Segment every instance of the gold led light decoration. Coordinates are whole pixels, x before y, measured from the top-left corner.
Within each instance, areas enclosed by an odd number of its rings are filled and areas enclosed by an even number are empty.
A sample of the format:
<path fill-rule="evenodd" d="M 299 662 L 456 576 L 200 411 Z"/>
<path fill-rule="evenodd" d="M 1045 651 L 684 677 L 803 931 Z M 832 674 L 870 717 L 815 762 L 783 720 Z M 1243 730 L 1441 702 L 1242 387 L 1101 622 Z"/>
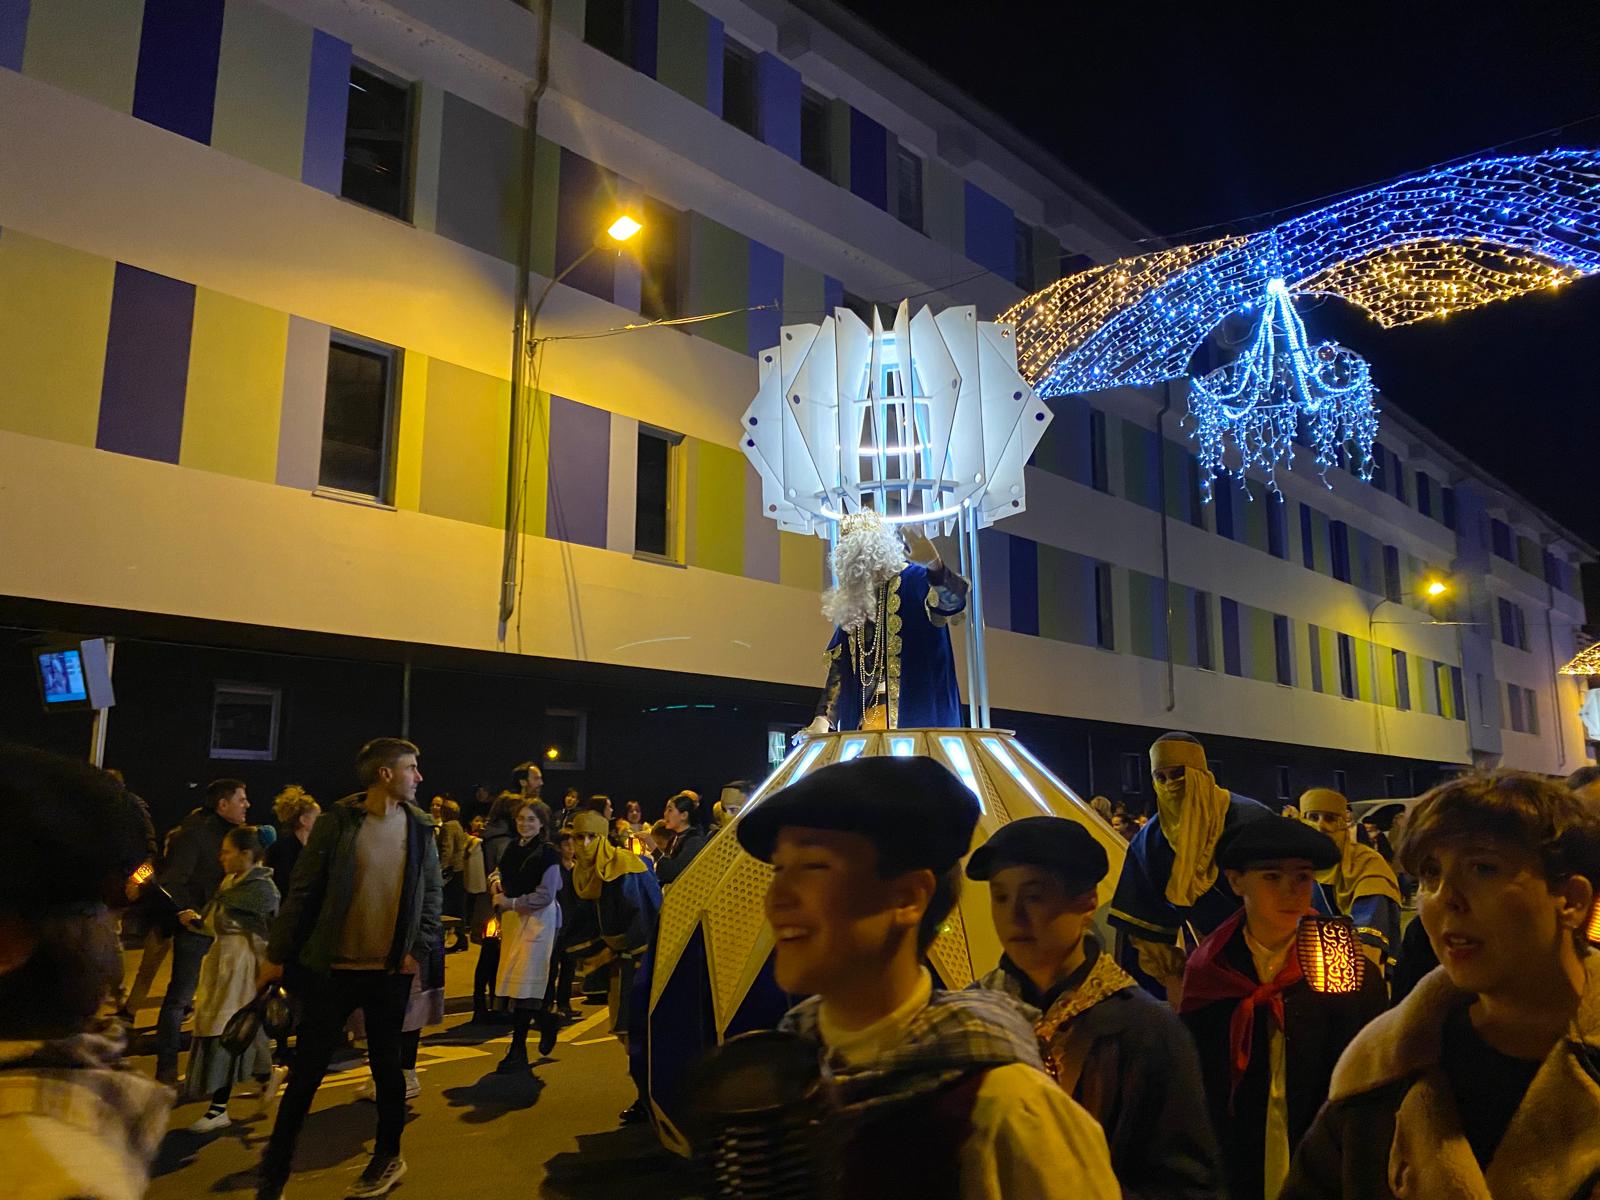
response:
<path fill-rule="evenodd" d="M 1600 642 L 1596 642 L 1582 650 L 1560 669 L 1559 673 L 1563 675 L 1586 676 L 1600 675 Z"/>

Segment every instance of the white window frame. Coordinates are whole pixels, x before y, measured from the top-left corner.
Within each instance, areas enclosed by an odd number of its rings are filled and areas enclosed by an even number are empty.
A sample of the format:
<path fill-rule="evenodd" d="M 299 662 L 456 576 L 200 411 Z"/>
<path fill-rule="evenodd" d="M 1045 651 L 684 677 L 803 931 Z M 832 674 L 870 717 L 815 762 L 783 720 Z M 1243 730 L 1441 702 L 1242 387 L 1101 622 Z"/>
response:
<path fill-rule="evenodd" d="M 263 685 L 218 681 L 213 683 L 210 741 L 208 756 L 211 760 L 272 762 L 277 760 L 277 756 L 282 707 L 282 689 Z M 268 747 L 264 750 L 220 748 L 216 745 L 217 735 L 217 703 L 225 692 L 233 695 L 270 697 L 271 714 Z"/>

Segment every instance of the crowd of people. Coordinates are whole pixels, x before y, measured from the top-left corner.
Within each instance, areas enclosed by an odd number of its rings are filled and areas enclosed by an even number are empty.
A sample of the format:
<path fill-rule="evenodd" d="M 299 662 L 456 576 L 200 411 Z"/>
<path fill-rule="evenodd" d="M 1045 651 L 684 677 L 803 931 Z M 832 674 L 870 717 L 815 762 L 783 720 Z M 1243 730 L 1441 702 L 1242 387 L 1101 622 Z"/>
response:
<path fill-rule="evenodd" d="M 577 988 L 603 989 L 613 1029 L 631 1047 L 638 1098 L 621 1119 L 646 1121 L 651 1109 L 637 1055 L 650 951 L 662 898 L 713 837 L 728 836 L 774 869 L 766 903 L 777 985 L 797 1000 L 780 1029 L 816 1046 L 830 1097 L 815 1193 L 838 1196 L 1562 1200 L 1594 1195 L 1600 1176 L 1600 973 L 1589 940 L 1600 868 L 1600 768 L 1559 783 L 1517 773 L 1468 774 L 1428 792 L 1381 839 L 1363 835 L 1345 795 L 1317 787 L 1280 812 L 1220 787 L 1198 739 L 1174 732 L 1150 747 L 1156 811 L 1145 821 L 1114 809 L 1012 821 L 972 851 L 979 804 L 971 788 L 930 758 L 869 758 L 823 767 L 743 813 L 751 786 L 731 783 L 715 803 L 679 791 L 652 825 L 639 804 L 571 791 L 550 805 L 538 765 L 521 763 L 504 792 L 479 787 L 465 806 L 444 792 L 422 808 L 420 750 L 404 739 L 376 738 L 357 754 L 358 791 L 326 806 L 296 786 L 275 797 L 272 823 L 250 824 L 246 785 L 219 779 L 159 846 L 143 804 L 111 775 L 32 750 L 0 747 L 0 798 L 14 836 L 0 846 L 0 1172 L 39 1200 L 141 1196 L 174 1099 L 207 1102 L 191 1131 L 222 1130 L 242 1089 L 276 1110 L 256 1194 L 282 1196 L 306 1115 L 331 1064 L 352 1038 L 365 1043 L 378 1124 L 373 1157 L 347 1194 L 383 1196 L 407 1173 L 401 1146 L 423 1030 L 442 1021 L 445 956 L 476 945 L 473 1022 L 510 1025 L 502 1072 L 527 1072 L 553 1050 Z M 947 989 L 927 957 L 966 880 L 983 882 L 1002 957 L 968 988 Z M 165 959 L 172 973 L 154 1025 L 155 1079 L 125 1067 L 126 1034 Z M 125 995 L 113 911 L 144 920 L 139 967 Z M 1335 984 L 1307 955 L 1342 930 L 1348 961 Z M 1127 838 L 1116 880 L 1095 819 Z M 272 1000 L 291 1012 L 293 1034 L 269 1018 Z"/>

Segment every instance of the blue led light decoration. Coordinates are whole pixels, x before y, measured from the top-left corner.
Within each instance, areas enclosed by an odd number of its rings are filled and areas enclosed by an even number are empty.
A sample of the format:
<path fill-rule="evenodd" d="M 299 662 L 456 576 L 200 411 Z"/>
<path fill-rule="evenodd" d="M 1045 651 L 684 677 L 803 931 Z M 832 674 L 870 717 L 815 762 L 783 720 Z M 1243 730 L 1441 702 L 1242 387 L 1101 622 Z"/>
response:
<path fill-rule="evenodd" d="M 1197 443 L 1203 498 L 1209 503 L 1217 474 L 1242 474 L 1251 468 L 1264 472 L 1269 487 L 1277 493 L 1276 466 L 1290 467 L 1298 434 L 1309 446 L 1322 473 L 1338 465 L 1339 447 L 1353 442 L 1359 477 L 1369 482 L 1372 469 L 1371 450 L 1379 428 L 1368 362 L 1349 349 L 1331 341 L 1310 345 L 1284 279 L 1270 279 L 1253 341 L 1235 360 L 1191 381 L 1187 422 Z"/>

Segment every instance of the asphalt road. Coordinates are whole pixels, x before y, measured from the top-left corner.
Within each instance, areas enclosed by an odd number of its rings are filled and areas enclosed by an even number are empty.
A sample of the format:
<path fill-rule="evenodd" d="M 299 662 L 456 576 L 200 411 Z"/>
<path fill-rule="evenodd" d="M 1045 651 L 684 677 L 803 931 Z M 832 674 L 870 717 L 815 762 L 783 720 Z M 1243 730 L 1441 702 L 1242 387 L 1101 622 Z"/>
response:
<path fill-rule="evenodd" d="M 409 1173 L 393 1195 L 419 1200 L 424 1197 L 548 1197 L 566 1200 L 678 1200 L 700 1194 L 684 1162 L 660 1148 L 648 1126 L 619 1126 L 618 1115 L 634 1098 L 622 1044 L 610 1034 L 605 1006 L 579 1007 L 580 1021 L 562 1030 L 556 1050 L 525 1076 L 496 1075 L 493 1070 L 508 1045 L 504 1027 L 468 1025 L 475 950 L 447 958 L 447 1023 L 425 1031 L 417 1064 L 423 1092 L 411 1103 L 403 1150 Z M 257 1098 L 235 1098 L 230 1108 L 233 1125 L 210 1135 L 191 1134 L 184 1128 L 205 1110 L 203 1100 L 176 1106 L 149 1191 L 150 1200 L 254 1197 L 253 1169 L 271 1129 L 271 1114 L 262 1113 Z M 376 1107 L 356 1097 L 369 1076 L 364 1061 L 326 1078 L 302 1133 L 288 1200 L 338 1200 L 372 1154 Z M 139 1013 L 141 1027 L 152 1025 L 165 986 L 164 971 L 149 1005 Z M 153 1057 L 135 1057 L 137 1069 L 153 1073 Z M 138 951 L 128 953 L 130 971 L 137 965 Z M 530 1053 L 536 1055 L 536 1035 L 530 1035 Z"/>

